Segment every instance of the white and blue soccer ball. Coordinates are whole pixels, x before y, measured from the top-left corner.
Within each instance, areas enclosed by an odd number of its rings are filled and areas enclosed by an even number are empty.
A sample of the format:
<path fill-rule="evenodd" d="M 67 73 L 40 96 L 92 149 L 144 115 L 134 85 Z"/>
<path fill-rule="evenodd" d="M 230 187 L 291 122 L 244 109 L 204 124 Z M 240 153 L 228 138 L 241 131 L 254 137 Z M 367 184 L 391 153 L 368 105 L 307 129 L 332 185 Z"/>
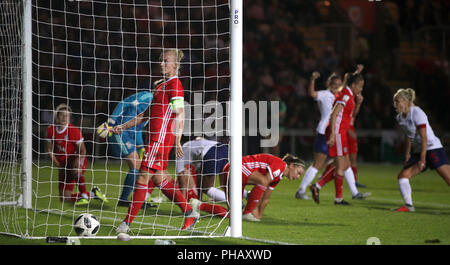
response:
<path fill-rule="evenodd" d="M 87 213 L 82 213 L 84 214 L 81 214 L 75 219 L 74 224 L 74 230 L 78 236 L 95 236 L 98 232 L 100 228 L 100 223 L 97 217 L 91 214 Z"/>

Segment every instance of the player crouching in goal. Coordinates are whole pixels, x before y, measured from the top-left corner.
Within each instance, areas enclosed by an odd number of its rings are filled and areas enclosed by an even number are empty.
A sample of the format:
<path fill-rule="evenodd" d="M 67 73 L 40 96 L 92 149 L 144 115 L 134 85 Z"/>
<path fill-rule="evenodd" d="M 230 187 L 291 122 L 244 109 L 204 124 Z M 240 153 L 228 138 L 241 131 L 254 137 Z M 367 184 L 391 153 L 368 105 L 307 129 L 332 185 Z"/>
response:
<path fill-rule="evenodd" d="M 185 216 L 185 220 L 183 230 L 191 230 L 199 218 L 199 214 L 192 209 L 179 189 L 176 188 L 173 182 L 167 180 L 171 178 L 167 170 L 169 154 L 175 144 L 176 158 L 183 157 L 181 142 L 181 138 L 184 126 L 184 91 L 181 82 L 177 76 L 181 60 L 183 56 L 183 51 L 176 49 L 166 49 L 161 55 L 161 71 L 164 76 L 163 80 L 155 82 L 156 86 L 153 93 L 153 100 L 149 109 L 135 118 L 123 124 L 115 126 L 112 130 L 114 134 L 118 134 L 127 129 L 149 120 L 149 140 L 141 164 L 136 183 L 136 187 L 133 193 L 132 202 L 128 209 L 128 213 L 124 220 L 116 230 L 119 233 L 128 233 L 130 225 L 144 203 L 147 192 L 151 192 L 150 186 L 159 187 L 164 195 L 180 207 Z"/>
<path fill-rule="evenodd" d="M 106 196 L 102 194 L 99 188 L 95 186 L 89 193 L 86 188 L 84 173 L 87 168 L 88 162 L 86 156 L 86 149 L 81 131 L 70 122 L 72 110 L 67 104 L 59 104 L 55 111 L 54 118 L 55 125 L 50 125 L 47 129 L 47 142 L 48 140 L 47 150 L 54 165 L 58 166 L 59 176 L 59 193 L 61 201 L 74 202 L 76 206 L 87 205 L 91 197 L 101 200 L 106 203 L 108 202 Z M 80 193 L 73 193 L 74 185 L 77 183 Z"/>
<path fill-rule="evenodd" d="M 280 181 L 282 179 L 294 180 L 299 178 L 304 172 L 305 162 L 299 158 L 290 154 L 286 154 L 282 159 L 278 157 L 268 154 L 256 154 L 242 157 L 242 190 L 244 191 L 246 185 L 254 185 L 248 196 L 246 205 L 243 212 L 243 220 L 259 222 L 262 217 L 263 213 L 273 191 Z M 227 163 L 220 177 L 221 187 L 224 187 L 228 199 L 229 171 L 231 164 Z M 227 212 L 226 208 L 215 204 L 215 212 Z M 202 207 L 203 202 L 199 205 L 192 203 L 194 208 Z M 222 207 L 222 210 L 218 209 Z"/>

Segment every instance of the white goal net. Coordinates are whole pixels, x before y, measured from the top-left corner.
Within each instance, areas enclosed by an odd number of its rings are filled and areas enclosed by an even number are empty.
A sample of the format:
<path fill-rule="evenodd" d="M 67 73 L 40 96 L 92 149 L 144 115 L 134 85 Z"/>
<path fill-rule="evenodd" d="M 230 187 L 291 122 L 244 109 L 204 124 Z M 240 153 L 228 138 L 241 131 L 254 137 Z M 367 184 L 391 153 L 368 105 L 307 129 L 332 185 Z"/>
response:
<path fill-rule="evenodd" d="M 118 151 L 113 148 L 112 137 L 100 138 L 97 133 L 98 126 L 111 120 L 117 106 L 132 95 L 143 92 L 154 92 L 154 82 L 164 78 L 161 69 L 161 52 L 175 48 L 184 52 L 178 75 L 184 90 L 185 121 L 182 144 L 199 136 L 229 145 L 229 129 L 226 123 L 228 116 L 227 103 L 230 99 L 230 3 L 226 0 L 132 0 L 110 1 L 93 0 L 31 1 L 32 50 L 32 176 L 31 209 L 21 208 L 22 190 L 21 158 L 22 94 L 22 0 L 7 0 L 0 3 L 1 96 L 0 101 L 1 138 L 0 147 L 0 233 L 31 237 L 74 236 L 73 222 L 81 212 L 93 214 L 100 220 L 101 228 L 96 237 L 115 237 L 117 228 L 127 215 L 128 207 L 125 200 L 132 201 L 135 178 L 132 163 L 126 157 L 133 149 L 133 143 L 123 142 Z M 130 236 L 150 237 L 223 236 L 229 226 L 229 216 L 223 217 L 213 212 L 200 211 L 201 217 L 191 230 L 182 230 L 185 215 L 179 206 L 155 187 L 130 225 Z M 75 171 L 70 167 L 77 164 L 68 155 L 63 163 L 50 154 L 58 152 L 57 141 L 65 141 L 65 153 L 72 143 L 76 153 L 85 152 L 86 166 L 85 171 Z M 70 108 L 70 126 L 58 126 L 63 118 L 54 114 L 61 103 Z M 143 129 L 134 132 L 134 136 L 142 137 L 142 142 L 134 145 L 137 154 L 147 144 L 148 128 L 147 124 Z M 174 147 L 169 155 L 168 170 L 175 185 L 180 185 L 175 168 Z M 212 200 L 204 190 L 198 199 L 211 204 L 213 208 L 227 208 L 226 201 Z M 63 134 L 72 127 L 82 132 L 78 139 L 70 133 Z M 201 180 L 203 169 L 197 167 L 195 172 Z M 213 188 L 221 189 L 217 176 Z M 190 164 L 198 166 L 202 161 L 195 160 Z M 88 198 L 80 187 L 85 186 Z M 187 196 L 188 190 L 180 190 Z"/>

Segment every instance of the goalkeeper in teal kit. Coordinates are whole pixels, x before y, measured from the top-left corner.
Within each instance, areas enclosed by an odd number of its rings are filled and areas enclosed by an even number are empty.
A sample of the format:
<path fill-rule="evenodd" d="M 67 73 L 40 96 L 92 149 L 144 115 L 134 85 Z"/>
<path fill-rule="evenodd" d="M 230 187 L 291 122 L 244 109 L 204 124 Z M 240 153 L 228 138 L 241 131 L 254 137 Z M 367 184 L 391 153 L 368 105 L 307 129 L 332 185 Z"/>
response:
<path fill-rule="evenodd" d="M 145 148 L 143 140 L 143 131 L 147 123 L 143 123 L 128 129 L 119 134 L 108 133 L 108 142 L 114 156 L 118 158 L 126 158 L 129 165 L 129 171 L 125 179 L 123 188 L 118 202 L 118 206 L 129 206 L 128 198 L 134 188 L 141 162 L 141 156 Z M 147 110 L 150 105 L 154 95 L 150 92 L 144 91 L 132 95 L 123 100 L 116 106 L 113 112 L 110 116 L 107 122 L 99 126 L 97 131 L 100 137 L 105 136 L 100 133 L 102 129 L 106 128 L 108 130 L 117 125 L 125 123 Z"/>

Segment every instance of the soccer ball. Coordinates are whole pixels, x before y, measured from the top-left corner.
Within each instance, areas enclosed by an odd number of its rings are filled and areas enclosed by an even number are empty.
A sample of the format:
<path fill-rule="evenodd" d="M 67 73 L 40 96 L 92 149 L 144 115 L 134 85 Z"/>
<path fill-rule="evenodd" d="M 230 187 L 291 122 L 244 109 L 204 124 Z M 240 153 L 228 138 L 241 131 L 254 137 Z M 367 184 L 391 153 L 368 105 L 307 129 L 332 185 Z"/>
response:
<path fill-rule="evenodd" d="M 107 124 L 109 123 L 106 122 L 97 127 L 97 135 L 102 138 L 106 138 L 108 136 L 112 136 L 112 132 L 111 131 L 112 127 Z"/>
<path fill-rule="evenodd" d="M 100 227 L 100 223 L 97 217 L 91 214 L 85 213 L 83 213 L 77 217 L 74 223 L 74 229 L 77 235 L 80 236 L 95 236 L 98 232 Z"/>

